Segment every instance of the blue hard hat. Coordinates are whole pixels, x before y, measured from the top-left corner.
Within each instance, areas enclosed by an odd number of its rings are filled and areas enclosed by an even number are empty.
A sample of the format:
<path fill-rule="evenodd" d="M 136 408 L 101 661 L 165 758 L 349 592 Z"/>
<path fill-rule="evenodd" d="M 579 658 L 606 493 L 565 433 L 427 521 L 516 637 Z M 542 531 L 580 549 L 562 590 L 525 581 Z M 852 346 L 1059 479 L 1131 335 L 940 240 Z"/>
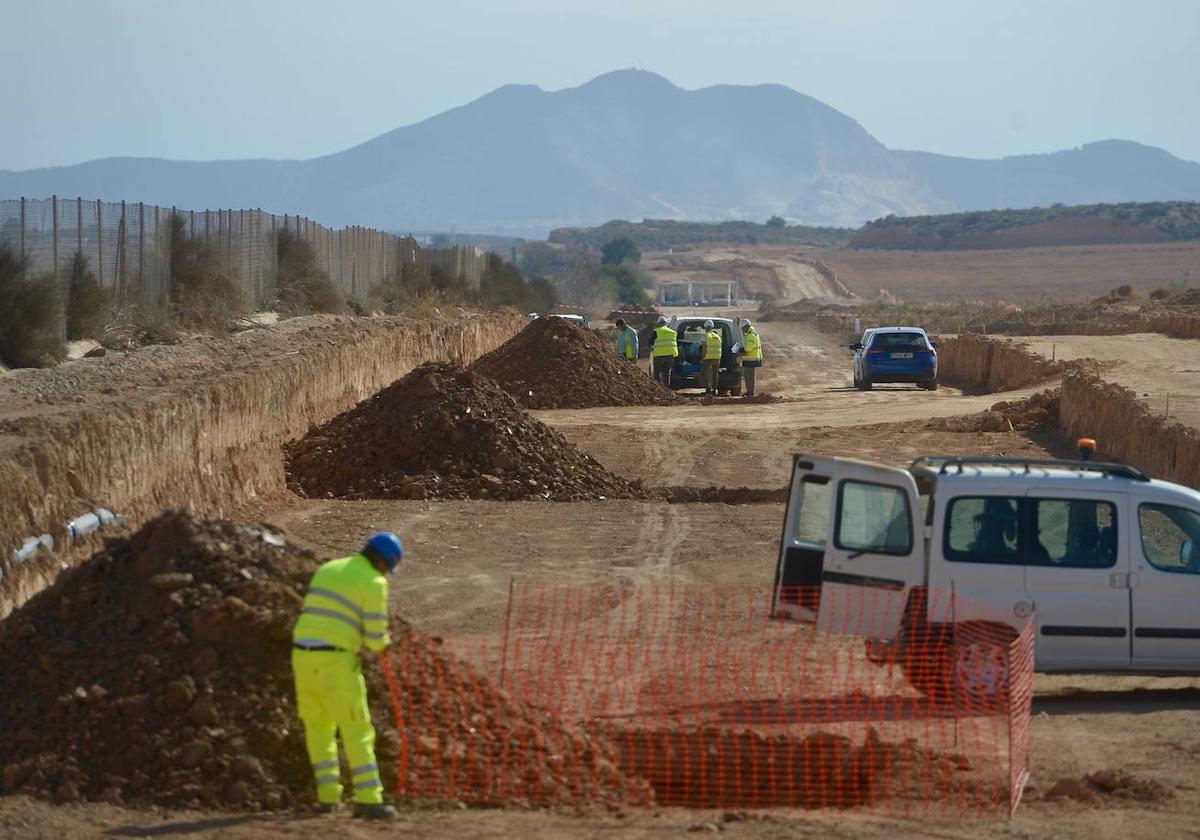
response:
<path fill-rule="evenodd" d="M 382 532 L 371 537 L 367 542 L 367 546 L 384 559 L 388 567 L 389 573 L 394 571 L 403 558 L 404 552 L 403 545 L 400 539 L 396 534 L 389 532 Z"/>

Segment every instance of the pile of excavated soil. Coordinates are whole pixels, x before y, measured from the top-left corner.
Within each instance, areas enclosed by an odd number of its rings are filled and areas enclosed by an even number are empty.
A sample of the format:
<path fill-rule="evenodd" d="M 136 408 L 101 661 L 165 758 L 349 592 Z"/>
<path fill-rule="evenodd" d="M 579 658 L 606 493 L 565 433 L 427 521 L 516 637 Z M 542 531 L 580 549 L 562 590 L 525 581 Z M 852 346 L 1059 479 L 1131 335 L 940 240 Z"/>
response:
<path fill-rule="evenodd" d="M 539 409 L 676 404 L 682 402 L 679 397 L 650 378 L 644 366 L 629 363 L 617 355 L 614 347 L 589 330 L 560 318 L 538 318 L 506 343 L 475 361 L 470 368 L 494 380 L 527 408 Z"/>
<path fill-rule="evenodd" d="M 548 426 L 527 415 L 511 396 L 486 378 L 448 363 L 429 363 L 419 367 L 378 394 L 286 446 L 288 484 L 293 491 L 311 497 L 364 498 L 468 498 L 573 500 L 639 496 L 639 486 L 612 474 Z"/>
<path fill-rule="evenodd" d="M 965 433 L 1021 431 L 1035 431 L 1056 424 L 1059 412 L 1060 389 L 1053 389 L 1034 394 L 1023 400 L 997 402 L 985 411 L 970 415 L 929 420 L 926 424 L 926 429 Z"/>
<path fill-rule="evenodd" d="M 24 793 L 61 802 L 83 799 L 184 808 L 215 807 L 252 811 L 283 809 L 314 801 L 313 781 L 293 698 L 290 634 L 317 558 L 260 526 L 197 521 L 183 513 L 166 513 L 71 571 L 0 624 L 0 785 L 4 793 Z M 617 752 L 609 743 L 515 701 L 427 638 L 394 619 L 392 652 L 398 703 L 428 711 L 405 719 L 400 731 L 379 665 L 368 662 L 366 670 L 384 785 L 394 792 L 400 767 L 406 768 L 405 790 L 438 790 L 461 801 L 603 806 L 646 803 L 650 794 L 644 783 L 626 778 L 615 767 Z M 500 766 L 509 768 L 502 780 L 493 777 Z"/>
<path fill-rule="evenodd" d="M 851 808 L 889 799 L 912 800 L 955 800 L 972 809 L 1008 801 L 1005 786 L 971 771 L 970 762 L 963 756 L 938 753 L 909 740 L 902 743 L 884 742 L 873 727 L 857 747 L 848 737 L 817 731 L 806 736 L 712 727 L 691 729 L 667 728 L 611 730 L 606 735 L 618 748 L 622 770 L 649 780 L 657 804 L 704 808 L 735 807 Z"/>

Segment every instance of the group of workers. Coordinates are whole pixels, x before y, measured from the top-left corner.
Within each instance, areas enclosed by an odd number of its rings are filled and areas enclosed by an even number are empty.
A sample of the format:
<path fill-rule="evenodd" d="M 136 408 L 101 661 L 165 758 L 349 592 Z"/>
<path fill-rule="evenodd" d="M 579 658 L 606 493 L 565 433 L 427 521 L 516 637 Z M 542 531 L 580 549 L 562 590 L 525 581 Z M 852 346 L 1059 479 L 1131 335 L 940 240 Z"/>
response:
<path fill-rule="evenodd" d="M 652 377 L 665 387 L 670 388 L 672 370 L 679 351 L 677 331 L 671 328 L 666 316 L 660 316 L 650 338 Z M 742 333 L 742 342 L 735 346 L 734 354 L 742 373 L 744 397 L 750 398 L 755 395 L 756 372 L 763 359 L 761 338 L 749 318 L 741 318 L 738 323 Z M 703 352 L 700 360 L 701 368 L 700 380 L 706 395 L 717 395 L 724 336 L 710 319 L 703 322 Z M 616 326 L 618 331 L 617 350 L 628 361 L 635 363 L 639 357 L 639 339 L 637 330 L 623 319 L 617 319 Z"/>

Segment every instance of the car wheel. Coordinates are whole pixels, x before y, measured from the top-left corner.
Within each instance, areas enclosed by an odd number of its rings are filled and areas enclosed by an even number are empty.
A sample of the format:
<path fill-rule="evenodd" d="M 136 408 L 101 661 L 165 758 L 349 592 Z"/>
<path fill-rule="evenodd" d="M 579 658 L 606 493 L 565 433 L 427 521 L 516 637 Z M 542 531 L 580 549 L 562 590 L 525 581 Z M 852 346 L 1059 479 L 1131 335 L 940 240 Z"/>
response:
<path fill-rule="evenodd" d="M 934 379 L 927 382 L 926 385 L 927 390 L 932 391 L 938 391 L 938 383 L 936 379 Z"/>
<path fill-rule="evenodd" d="M 866 391 L 871 391 L 873 386 L 871 381 L 868 377 L 861 380 L 861 390 Z"/>

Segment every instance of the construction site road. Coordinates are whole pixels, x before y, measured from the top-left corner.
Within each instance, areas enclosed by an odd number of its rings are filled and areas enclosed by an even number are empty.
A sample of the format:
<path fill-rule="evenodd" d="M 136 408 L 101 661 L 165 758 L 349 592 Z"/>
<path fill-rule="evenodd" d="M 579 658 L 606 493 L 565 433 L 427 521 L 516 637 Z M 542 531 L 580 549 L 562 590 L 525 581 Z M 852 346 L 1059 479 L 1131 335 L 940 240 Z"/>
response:
<path fill-rule="evenodd" d="M 483 838 L 667 838 L 695 830 L 757 840 L 783 837 L 860 838 L 935 837 L 980 840 L 1053 836 L 1089 840 L 1140 835 L 1171 840 L 1200 835 L 1200 679 L 1038 676 L 1032 736 L 1032 782 L 1014 820 L 917 822 L 840 811 L 800 812 L 699 811 L 670 808 L 612 813 L 406 807 L 399 822 L 377 827 L 350 819 L 135 811 L 102 804 L 53 805 L 16 797 L 0 797 L 0 837 L 166 836 L 255 838 L 304 836 L 321 831 L 346 837 Z M 494 633 L 502 626 L 509 581 L 754 584 L 769 586 L 773 576 L 783 505 L 672 504 L 611 499 L 585 502 L 499 501 L 349 501 L 276 497 L 258 499 L 235 513 L 236 518 L 269 521 L 324 556 L 344 555 L 374 530 L 396 530 L 408 549 L 402 572 L 391 585 L 391 608 L 425 632 L 444 635 Z M 855 456 L 898 464 L 924 452 L 1047 455 L 1062 443 L 1048 433 L 955 433 L 924 428 L 930 418 L 972 413 L 1025 392 L 969 398 L 948 387 L 932 393 L 899 386 L 863 393 L 850 389 L 850 354 L 842 342 L 800 323 L 761 323 L 766 359 L 758 388 L 782 397 L 782 403 L 542 411 L 536 413 L 610 470 L 648 483 L 772 487 L 786 484 L 792 454 L 803 451 Z M 1173 793 L 1165 802 L 1116 797 L 1054 799 L 1046 796 L 1057 783 L 1114 767 L 1160 782 Z"/>

